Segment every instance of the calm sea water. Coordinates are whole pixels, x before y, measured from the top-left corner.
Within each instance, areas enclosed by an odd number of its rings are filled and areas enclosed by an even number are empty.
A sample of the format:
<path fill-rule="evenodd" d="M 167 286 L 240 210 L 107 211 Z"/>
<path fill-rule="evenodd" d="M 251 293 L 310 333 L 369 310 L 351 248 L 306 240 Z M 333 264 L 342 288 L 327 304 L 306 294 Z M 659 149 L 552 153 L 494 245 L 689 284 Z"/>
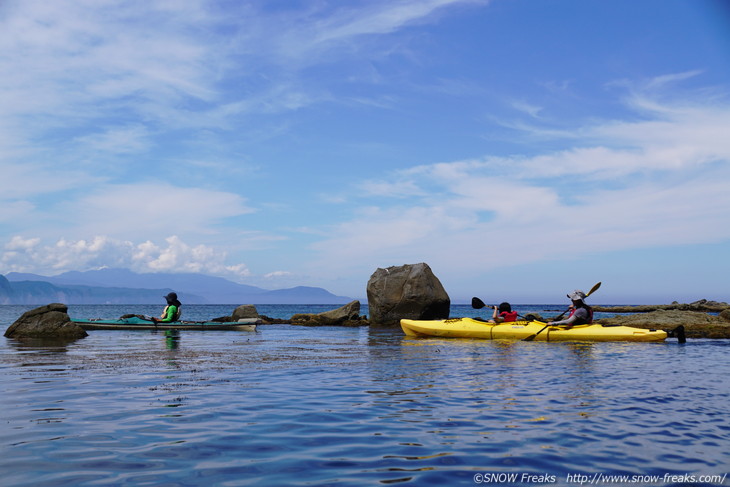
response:
<path fill-rule="evenodd" d="M 63 345 L 33 344 L 0 338 L 0 469 L 2 486 L 95 486 L 99 485 L 204 486 L 350 486 L 396 484 L 424 486 L 497 484 L 538 485 L 729 485 L 730 395 L 730 340 L 691 340 L 686 343 L 559 343 L 405 338 L 399 330 L 269 325 L 254 333 L 222 331 L 168 333 L 135 331 L 92 331 L 87 338 Z M 71 306 L 72 317 L 116 317 L 127 312 L 158 314 L 161 307 Z M 333 307 L 259 306 L 259 313 L 286 319 L 296 312 L 320 312 Z M 190 306 L 185 309 L 186 319 L 202 319 L 229 314 L 234 307 Z M 31 306 L 0 306 L 1 331 Z M 451 315 L 467 315 L 474 310 L 456 306 Z"/>

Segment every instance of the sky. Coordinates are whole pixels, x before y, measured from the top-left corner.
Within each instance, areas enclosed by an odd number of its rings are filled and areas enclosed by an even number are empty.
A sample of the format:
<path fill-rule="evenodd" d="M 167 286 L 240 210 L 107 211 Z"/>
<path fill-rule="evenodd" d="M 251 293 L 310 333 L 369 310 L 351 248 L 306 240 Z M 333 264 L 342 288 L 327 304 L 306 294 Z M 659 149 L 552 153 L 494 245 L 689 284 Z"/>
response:
<path fill-rule="evenodd" d="M 455 303 L 477 296 L 488 302 L 567 303 L 566 292 L 603 284 L 590 299 L 596 304 L 689 302 L 699 299 L 730 300 L 730 3 L 723 0 L 306 0 L 3 0 L 0 4 L 0 273 L 29 272 L 46 275 L 111 267 L 143 272 L 196 272 L 270 289 L 317 285 L 339 295 L 365 299 L 368 280 L 376 269 L 426 262 Z"/>

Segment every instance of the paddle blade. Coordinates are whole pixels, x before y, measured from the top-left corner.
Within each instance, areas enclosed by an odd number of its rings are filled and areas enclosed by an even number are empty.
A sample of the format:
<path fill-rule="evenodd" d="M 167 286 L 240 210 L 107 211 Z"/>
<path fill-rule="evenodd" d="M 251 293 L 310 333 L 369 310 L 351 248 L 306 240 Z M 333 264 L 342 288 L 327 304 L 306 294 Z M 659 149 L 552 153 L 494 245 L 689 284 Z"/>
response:
<path fill-rule="evenodd" d="M 602 283 L 603 282 L 599 282 L 593 286 L 586 295 L 587 298 L 589 296 L 599 289 Z"/>
<path fill-rule="evenodd" d="M 485 307 L 486 305 L 482 300 L 477 297 L 473 297 L 471 302 L 472 308 L 476 309 L 480 309 Z"/>
<path fill-rule="evenodd" d="M 550 325 L 546 324 L 545 326 L 536 333 L 525 338 L 521 341 L 532 341 Z"/>

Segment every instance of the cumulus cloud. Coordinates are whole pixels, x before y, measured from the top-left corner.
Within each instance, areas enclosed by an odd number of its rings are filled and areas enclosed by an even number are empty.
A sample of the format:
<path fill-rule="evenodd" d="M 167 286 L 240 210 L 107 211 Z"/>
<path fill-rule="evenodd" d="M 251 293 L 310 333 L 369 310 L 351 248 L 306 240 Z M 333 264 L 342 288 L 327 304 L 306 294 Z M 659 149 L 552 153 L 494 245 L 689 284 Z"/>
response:
<path fill-rule="evenodd" d="M 227 253 L 213 247 L 204 245 L 189 245 L 177 236 L 170 236 L 161 244 L 150 241 L 135 243 L 131 241 L 114 239 L 107 236 L 97 236 L 87 240 L 74 240 L 60 239 L 51 244 L 44 243 L 40 238 L 25 238 L 15 235 L 5 246 L 0 259 L 1 273 L 13 272 L 46 272 L 50 269 L 55 274 L 71 270 L 87 270 L 108 267 L 128 268 L 139 273 L 162 272 L 178 273 L 189 272 L 221 276 L 237 280 L 250 276 L 249 268 L 243 263 L 227 264 Z"/>

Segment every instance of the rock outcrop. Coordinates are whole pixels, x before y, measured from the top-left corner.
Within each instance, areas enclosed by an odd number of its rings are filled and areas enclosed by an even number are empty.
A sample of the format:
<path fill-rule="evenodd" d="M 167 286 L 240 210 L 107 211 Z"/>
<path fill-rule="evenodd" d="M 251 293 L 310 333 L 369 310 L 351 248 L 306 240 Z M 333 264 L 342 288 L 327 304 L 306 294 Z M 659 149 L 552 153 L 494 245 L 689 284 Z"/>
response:
<path fill-rule="evenodd" d="M 450 306 L 450 299 L 438 278 L 433 273 L 430 267 L 424 263 L 389 267 L 385 269 L 379 268 L 373 273 L 367 284 L 367 293 L 370 324 L 376 326 L 397 326 L 402 318 L 423 320 L 444 319 L 449 318 Z"/>
<path fill-rule="evenodd" d="M 296 314 L 291 317 L 291 324 L 295 325 L 310 326 L 363 326 L 369 323 L 360 317 L 360 302 L 355 300 L 337 309 L 317 314 Z"/>
<path fill-rule="evenodd" d="M 599 305 L 593 306 L 594 312 L 636 313 L 646 313 L 661 310 L 676 310 L 685 311 L 708 312 L 722 312 L 723 310 L 730 309 L 730 304 L 724 302 L 710 301 L 704 299 L 689 303 L 680 303 L 676 301 L 667 305 L 647 305 L 625 306 L 601 306 Z"/>
<path fill-rule="evenodd" d="M 225 316 L 212 319 L 211 321 L 218 322 L 236 322 L 242 319 L 257 319 L 257 320 L 261 318 L 255 306 L 255 305 L 247 304 L 249 305 L 241 305 L 236 308 L 230 316 Z"/>
<path fill-rule="evenodd" d="M 685 333 L 688 338 L 730 338 L 730 321 L 720 316 L 711 315 L 703 312 L 674 310 L 656 310 L 656 311 L 626 315 L 617 315 L 612 317 L 598 319 L 596 323 L 611 325 L 621 325 L 649 329 L 660 329 L 668 331 L 674 329 L 680 325 L 685 326 Z"/>
<path fill-rule="evenodd" d="M 29 338 L 52 339 L 66 339 L 71 340 L 88 336 L 87 332 L 78 325 L 71 321 L 67 313 L 68 309 L 66 305 L 59 303 L 52 303 L 26 312 L 7 329 L 4 336 L 17 339 Z"/>

